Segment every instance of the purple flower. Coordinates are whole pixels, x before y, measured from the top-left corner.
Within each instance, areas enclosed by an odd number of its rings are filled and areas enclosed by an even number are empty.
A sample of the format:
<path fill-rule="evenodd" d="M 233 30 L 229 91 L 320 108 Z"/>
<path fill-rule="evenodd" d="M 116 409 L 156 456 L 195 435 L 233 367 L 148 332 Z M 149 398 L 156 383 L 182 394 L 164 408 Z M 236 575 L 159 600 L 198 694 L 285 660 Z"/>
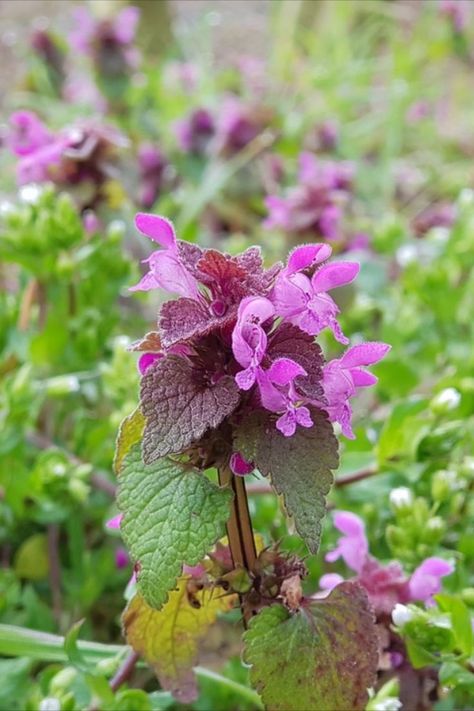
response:
<path fill-rule="evenodd" d="M 157 199 L 162 189 L 168 163 L 165 157 L 156 147 L 149 143 L 143 143 L 139 146 L 138 153 L 139 179 L 139 186 L 138 203 L 145 209 L 150 209 Z"/>
<path fill-rule="evenodd" d="M 304 273 L 305 264 L 303 260 L 301 264 L 297 269 L 290 267 L 290 261 L 286 269 L 281 273 L 276 281 L 272 297 L 277 313 L 297 326 L 310 335 L 318 335 L 324 328 L 329 327 L 338 341 L 345 344 L 349 342 L 342 332 L 336 318 L 340 308 L 326 292 L 332 289 L 349 283 L 354 280 L 359 271 L 358 263 L 344 262 L 324 265 L 314 273 L 311 278 Z M 308 264 L 313 264 L 321 261 L 328 256 L 328 250 L 323 249 L 324 245 L 316 245 L 320 249 Z M 297 252 L 298 258 L 304 259 L 305 251 Z M 293 252 L 293 260 L 296 261 L 296 257 Z"/>
<path fill-rule="evenodd" d="M 268 370 L 261 370 L 257 377 L 262 406 L 266 409 L 276 413 L 282 413 L 275 425 L 287 438 L 295 433 L 297 424 L 308 429 L 314 425 L 308 408 L 304 406 L 304 400 L 297 392 L 294 385 L 294 380 L 299 376 L 306 376 L 307 372 L 298 364 L 290 358 L 279 358 L 274 361 Z"/>
<path fill-rule="evenodd" d="M 454 567 L 448 562 L 438 557 L 432 557 L 427 559 L 416 568 L 411 577 L 408 584 L 409 587 L 410 599 L 414 601 L 421 601 L 428 605 L 434 605 L 433 595 L 441 592 L 441 578 L 450 574 L 454 571 Z"/>
<path fill-rule="evenodd" d="M 316 127 L 316 133 L 320 150 L 333 151 L 337 147 L 339 140 L 339 126 L 334 120 L 326 120 Z"/>
<path fill-rule="evenodd" d="M 78 192 L 78 200 L 83 208 L 92 208 L 102 197 L 100 190 L 103 183 L 109 178 L 110 164 L 117 148 L 126 145 L 126 139 L 113 128 L 88 122 L 62 130 L 53 136 L 34 113 L 22 111 L 13 114 L 10 120 L 12 128 L 8 140 L 11 150 L 18 155 L 17 176 L 20 185 L 32 182 L 42 182 L 51 181 L 60 186 L 72 188 L 82 183 L 87 183 L 86 200 Z"/>
<path fill-rule="evenodd" d="M 126 568 L 130 561 L 128 554 L 125 548 L 121 547 L 118 547 L 115 552 L 115 563 L 117 568 L 120 569 Z"/>
<path fill-rule="evenodd" d="M 262 372 L 261 364 L 267 348 L 267 336 L 261 325 L 274 315 L 275 311 L 273 304 L 267 299 L 263 297 L 247 297 L 242 300 L 238 308 L 237 322 L 232 334 L 232 348 L 235 359 L 244 369 L 237 374 L 235 378 L 238 385 L 242 390 L 248 390 L 255 384 Z"/>
<path fill-rule="evenodd" d="M 230 467 L 232 471 L 235 475 L 241 476 L 245 476 L 253 471 L 255 467 L 253 463 L 248 461 L 239 452 L 235 452 L 231 455 L 230 462 Z"/>
<path fill-rule="evenodd" d="M 72 132 L 61 134 L 54 136 L 33 112 L 25 111 L 14 112 L 10 118 L 11 130 L 7 139 L 7 143 L 12 151 L 20 158 L 17 167 L 17 178 L 20 186 L 32 182 L 44 182 L 53 178 L 55 173 L 59 173 L 64 151 L 74 143 L 75 137 Z"/>
<path fill-rule="evenodd" d="M 340 237 L 343 209 L 351 190 L 354 171 L 353 165 L 347 162 L 319 161 L 312 153 L 304 152 L 299 157 L 299 185 L 289 190 L 285 196 L 271 195 L 265 201 L 269 214 L 264 223 L 265 228 L 278 228 L 290 233 L 303 234 L 311 233 L 332 240 Z"/>
<path fill-rule="evenodd" d="M 440 13 L 450 20 L 455 31 L 455 32 L 460 33 L 464 30 L 469 18 L 471 7 L 470 0 L 441 0 L 439 4 L 439 9 Z"/>
<path fill-rule="evenodd" d="M 199 108 L 192 112 L 189 117 L 176 123 L 175 128 L 176 134 L 180 148 L 183 152 L 198 155 L 204 155 L 208 148 L 210 139 L 215 135 L 215 126 L 213 117 L 207 109 Z"/>
<path fill-rule="evenodd" d="M 123 516 L 122 514 L 117 514 L 116 516 L 106 522 L 106 527 L 111 530 L 119 530 L 120 528 L 121 521 Z"/>
<path fill-rule="evenodd" d="M 322 408 L 326 410 L 332 422 L 338 422 L 341 426 L 343 434 L 350 439 L 354 438 L 351 423 L 352 411 L 348 401 L 355 395 L 357 388 L 374 385 L 377 381 L 377 377 L 365 370 L 364 367 L 374 364 L 381 360 L 390 349 L 389 345 L 378 342 L 368 342 L 351 347 L 340 359 L 335 359 L 326 364 L 323 369 L 323 387 L 327 404 L 321 404 Z"/>
<path fill-rule="evenodd" d="M 356 515 L 350 512 L 339 511 L 334 514 L 333 522 L 335 527 L 344 535 L 340 537 L 336 548 L 332 551 L 326 554 L 325 560 L 329 562 L 334 562 L 342 557 L 347 566 L 357 573 L 361 573 L 368 556 L 369 551 L 364 522 Z"/>
<path fill-rule="evenodd" d="M 348 567 L 356 573 L 356 578 L 365 588 L 377 615 L 382 616 L 390 615 L 396 604 L 414 601 L 421 601 L 428 605 L 433 603 L 432 595 L 441 591 L 440 579 L 454 571 L 452 565 L 446 561 L 435 557 L 426 559 L 408 579 L 399 563 L 395 561 L 384 566 L 370 555 L 363 520 L 353 513 L 339 511 L 334 516 L 334 524 L 344 535 L 340 537 L 336 548 L 325 555 L 327 562 L 334 562 L 342 557 Z M 320 578 L 320 588 L 329 592 L 344 579 L 339 574 L 329 573 Z"/>
<path fill-rule="evenodd" d="M 70 44 L 78 52 L 90 56 L 105 75 L 120 75 L 128 68 L 134 68 L 138 64 L 139 55 L 136 49 L 132 46 L 135 36 L 140 15 L 140 11 L 137 7 L 129 6 L 121 10 L 114 19 L 97 20 L 85 5 L 74 9 L 74 28 L 69 35 Z"/>
<path fill-rule="evenodd" d="M 456 206 L 452 204 L 444 202 L 445 203 L 435 203 L 424 210 L 415 217 L 412 224 L 417 236 L 422 236 L 435 227 L 443 227 L 450 228 L 455 222 L 457 215 Z"/>
<path fill-rule="evenodd" d="M 101 223 L 96 213 L 92 210 L 86 210 L 82 217 L 82 221 L 85 232 L 90 236 L 95 234 L 100 231 L 101 227 Z"/>
<path fill-rule="evenodd" d="M 266 354 L 268 340 L 263 325 L 276 314 L 273 304 L 264 297 L 248 297 L 243 299 L 239 307 L 237 323 L 232 333 L 232 347 L 234 356 L 239 364 L 245 368 L 234 377 L 240 389 L 249 391 L 256 383 L 259 391 L 261 403 L 264 408 L 281 415 L 275 425 L 286 436 L 292 436 L 298 424 L 304 427 L 311 427 L 313 423 L 308 408 L 304 406 L 303 399 L 295 389 L 294 381 L 297 377 L 308 375 L 304 368 L 290 358 L 276 358 L 267 369 L 262 367 L 262 362 Z"/>
<path fill-rule="evenodd" d="M 135 220 L 138 230 L 155 242 L 161 245 L 164 249 L 153 252 L 145 261 L 149 266 L 149 270 L 136 286 L 131 287 L 130 291 L 147 291 L 151 289 L 158 288 L 186 297 L 198 299 L 199 293 L 197 281 L 186 268 L 181 259 L 173 226 L 166 218 L 144 213 L 138 213 Z"/>
<path fill-rule="evenodd" d="M 138 361 L 138 369 L 140 374 L 143 375 L 152 364 L 157 360 L 158 360 L 164 356 L 160 353 L 144 352 L 140 357 Z"/>
<path fill-rule="evenodd" d="M 19 156 L 26 156 L 53 142 L 54 137 L 34 112 L 26 111 L 17 111 L 10 116 L 10 131 L 7 138 L 7 144 L 12 152 Z"/>
<path fill-rule="evenodd" d="M 240 151 L 258 135 L 262 130 L 264 126 L 262 118 L 255 109 L 255 108 L 246 104 L 236 97 L 228 97 L 222 104 L 216 123 L 216 132 L 214 148 L 217 152 L 231 155 Z"/>

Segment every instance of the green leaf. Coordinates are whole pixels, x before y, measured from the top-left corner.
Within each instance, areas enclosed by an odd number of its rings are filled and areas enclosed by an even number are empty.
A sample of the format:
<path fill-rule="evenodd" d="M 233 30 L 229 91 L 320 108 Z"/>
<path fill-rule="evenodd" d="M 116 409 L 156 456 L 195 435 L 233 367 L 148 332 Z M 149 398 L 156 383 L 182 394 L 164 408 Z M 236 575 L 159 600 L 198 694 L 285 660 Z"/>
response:
<path fill-rule="evenodd" d="M 142 437 L 145 424 L 145 419 L 138 406 L 131 414 L 124 418 L 119 427 L 113 464 L 114 472 L 119 475 L 123 461 L 125 457 L 133 445 L 139 443 Z"/>
<path fill-rule="evenodd" d="M 456 645 L 463 654 L 470 655 L 473 653 L 473 649 L 474 637 L 469 609 L 465 604 L 460 597 L 443 593 L 434 596 L 441 610 L 450 614 L 452 630 L 455 638 Z"/>
<path fill-rule="evenodd" d="M 123 615 L 123 625 L 127 641 L 136 652 L 140 653 L 155 670 L 163 689 L 171 691 L 177 700 L 183 703 L 189 703 L 197 698 L 197 688 L 193 670 L 197 655 L 199 641 L 215 621 L 218 613 L 230 610 L 235 600 L 235 596 L 222 596 L 220 589 L 196 591 L 191 601 L 188 595 L 188 578 L 184 577 L 179 580 L 177 589 L 171 592 L 167 602 L 160 611 L 148 606 L 142 596 L 138 594 L 130 601 Z"/>
<path fill-rule="evenodd" d="M 140 590 L 149 606 L 158 608 L 162 607 L 181 572 L 183 564 L 194 565 L 198 564 L 224 532 L 224 526 L 228 518 L 232 493 L 213 484 L 202 473 L 166 458 L 147 466 L 141 461 L 140 446 L 134 446 L 125 459 L 119 479 L 118 505 L 123 514 L 121 532 L 133 559 L 138 565 L 138 582 Z"/>
<path fill-rule="evenodd" d="M 78 640 L 80 631 L 85 619 L 85 617 L 74 624 L 66 635 L 64 641 L 64 649 L 72 666 L 73 666 L 80 671 L 87 674 L 94 674 L 97 668 L 93 663 L 86 659 L 83 653 L 78 646 Z"/>
<path fill-rule="evenodd" d="M 47 546 L 47 538 L 45 534 L 38 533 L 31 536 L 22 543 L 16 554 L 14 564 L 15 573 L 18 577 L 36 581 L 44 579 L 48 575 L 49 569 L 49 560 Z"/>
<path fill-rule="evenodd" d="M 146 692 L 140 689 L 126 689 L 118 692 L 114 700 L 112 707 L 113 711 L 152 711 L 153 706 Z"/>
<path fill-rule="evenodd" d="M 418 669 L 435 664 L 436 662 L 436 657 L 421 646 L 408 637 L 405 641 L 410 661 L 414 668 Z"/>
<path fill-rule="evenodd" d="M 474 674 L 466 668 L 459 664 L 453 661 L 447 661 L 442 664 L 440 668 L 439 675 L 440 683 L 453 688 L 463 687 L 469 690 L 474 693 Z"/>
<path fill-rule="evenodd" d="M 234 411 L 240 399 L 239 391 L 233 376 L 224 376 L 214 384 L 210 384 L 203 373 L 195 369 L 188 359 L 172 355 L 162 359 L 149 367 L 142 379 L 140 402 L 142 411 L 146 419 L 146 423 L 143 441 L 143 455 L 146 463 L 150 463 L 168 454 L 181 452 L 195 441 L 199 440 L 208 429 L 217 427 L 224 419 Z"/>
<path fill-rule="evenodd" d="M 250 680 L 260 693 L 267 708 L 273 711 L 300 711 L 304 709 L 321 709 L 332 711 L 364 709 L 368 699 L 367 689 L 374 683 L 378 660 L 377 637 L 374 618 L 369 606 L 366 593 L 358 583 L 346 582 L 336 587 L 327 598 L 307 602 L 305 607 L 293 614 L 280 604 L 265 608 L 251 620 L 245 638 L 244 660 L 251 665 Z"/>
<path fill-rule="evenodd" d="M 263 412 L 256 412 L 244 420 L 237 430 L 234 445 L 236 451 L 240 451 L 248 461 L 254 461 L 261 474 L 271 477 L 271 482 L 277 493 L 283 495 L 286 509 L 289 515 L 293 516 L 296 528 L 313 554 L 318 550 L 321 532 L 321 523 L 326 511 L 326 496 L 333 482 L 332 470 L 338 466 L 338 444 L 331 425 L 322 411 L 312 408 L 311 413 L 315 425 L 309 429 L 298 427 L 293 437 L 285 437 L 276 429 L 273 417 Z"/>

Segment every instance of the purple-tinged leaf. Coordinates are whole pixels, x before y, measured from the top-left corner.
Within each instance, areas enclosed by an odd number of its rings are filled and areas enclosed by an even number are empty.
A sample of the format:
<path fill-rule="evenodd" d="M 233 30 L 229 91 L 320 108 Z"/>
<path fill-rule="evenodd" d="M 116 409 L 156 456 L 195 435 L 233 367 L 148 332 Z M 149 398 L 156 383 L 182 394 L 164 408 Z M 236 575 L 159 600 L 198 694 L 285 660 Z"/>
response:
<path fill-rule="evenodd" d="M 289 515 L 293 517 L 297 531 L 303 539 L 312 553 L 317 552 L 321 533 L 321 522 L 326 512 L 325 499 L 333 482 L 332 470 L 338 466 L 338 444 L 331 425 L 324 412 L 311 407 L 310 412 L 314 425 L 310 428 L 298 427 L 292 437 L 286 437 L 278 431 L 275 425 L 275 417 L 263 411 L 258 411 L 245 418 L 236 431 L 234 442 L 234 451 L 239 451 L 246 460 L 254 462 L 257 469 L 265 476 L 270 477 L 273 486 L 277 493 L 283 495 L 285 507 Z"/>
<path fill-rule="evenodd" d="M 142 379 L 140 406 L 146 421 L 143 442 L 143 454 L 145 463 L 150 463 L 167 454 L 182 452 L 194 442 L 200 439 L 209 428 L 215 428 L 236 409 L 239 401 L 239 392 L 233 376 L 224 375 L 214 383 L 209 382 L 205 372 L 194 367 L 188 359 L 179 356 L 169 355 L 152 365 L 146 372 Z"/>
<path fill-rule="evenodd" d="M 338 586 L 324 599 L 303 602 L 299 611 L 291 613 L 281 604 L 265 608 L 251 620 L 244 637 L 244 660 L 251 665 L 250 676 L 251 683 L 261 695 L 266 707 L 274 711 L 300 711 L 304 709 L 323 709 L 327 711 L 359 711 L 365 708 L 368 700 L 368 689 L 374 684 L 378 660 L 377 637 L 374 617 L 365 592 L 358 583 L 348 582 Z"/>
<path fill-rule="evenodd" d="M 294 383 L 301 394 L 313 400 L 324 401 L 324 395 L 321 383 L 322 379 L 322 368 L 324 360 L 320 346 L 315 342 L 313 337 L 305 333 L 295 326 L 285 323 L 280 325 L 271 338 L 267 349 L 268 355 L 272 360 L 283 358 L 290 358 L 302 366 L 308 375 L 304 377 L 298 377 Z"/>

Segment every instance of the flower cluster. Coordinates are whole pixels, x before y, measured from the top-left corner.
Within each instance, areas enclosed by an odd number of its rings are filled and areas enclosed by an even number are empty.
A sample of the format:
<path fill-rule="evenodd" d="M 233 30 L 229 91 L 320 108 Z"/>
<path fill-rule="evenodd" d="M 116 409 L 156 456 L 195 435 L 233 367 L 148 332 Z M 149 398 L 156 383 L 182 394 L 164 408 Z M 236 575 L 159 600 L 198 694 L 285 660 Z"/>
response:
<path fill-rule="evenodd" d="M 74 27 L 69 36 L 71 46 L 78 52 L 90 56 L 101 73 L 107 76 L 118 76 L 126 72 L 128 68 L 135 68 L 139 60 L 139 53 L 133 45 L 140 15 L 139 8 L 131 6 L 126 7 L 113 19 L 97 20 L 86 6 L 81 6 L 74 9 Z"/>
<path fill-rule="evenodd" d="M 299 159 L 298 185 L 287 192 L 286 196 L 272 195 L 265 200 L 269 214 L 263 225 L 270 229 L 276 228 L 292 234 L 323 237 L 329 240 L 341 239 L 342 220 L 345 206 L 350 198 L 354 171 L 354 164 L 343 161 L 321 161 L 312 153 L 302 152 Z"/>
<path fill-rule="evenodd" d="M 175 397 L 183 397 L 184 387 L 195 390 L 200 382 L 199 397 L 207 397 L 203 388 L 222 389 L 211 419 L 215 426 L 231 415 L 235 420 L 256 409 L 270 413 L 278 430 L 286 437 L 294 435 L 298 427 L 313 428 L 312 409 L 325 410 L 330 421 L 339 423 L 345 436 L 352 437 L 350 400 L 359 388 L 373 385 L 377 379 L 364 368 L 381 360 L 390 347 L 382 343 L 365 343 L 350 348 L 343 356 L 324 365 L 321 350 L 314 338 L 328 327 L 342 344 L 348 343 L 337 321 L 339 308 L 328 292 L 352 281 L 358 273 L 358 264 L 350 262 L 327 263 L 332 248 L 325 244 L 302 245 L 291 252 L 285 266 L 278 264 L 267 270 L 263 268 L 259 249 L 254 247 L 235 257 L 177 240 L 173 227 L 166 218 L 140 213 L 136 219 L 137 228 L 162 248 L 153 252 L 146 261 L 149 269 L 133 290 L 163 289 L 181 297 L 162 306 L 158 333 L 144 338 L 135 349 L 144 351 L 138 365 L 144 377 L 142 410 L 151 419 L 162 402 L 153 390 L 176 372 L 176 379 L 185 379 L 184 373 L 192 374 Z M 234 452 L 231 461 L 235 473 L 244 474 L 253 469 L 238 452 Z M 147 376 L 153 368 L 157 369 L 155 381 Z M 194 441 L 192 431 L 188 442 Z"/>
<path fill-rule="evenodd" d="M 17 178 L 19 185 L 51 181 L 61 186 L 89 185 L 90 189 L 82 194 L 81 200 L 83 207 L 91 207 L 97 202 L 99 189 L 111 174 L 111 164 L 117 148 L 127 144 L 123 136 L 113 128 L 89 122 L 84 122 L 74 127 L 62 130 L 55 134 L 47 128 L 34 112 L 27 111 L 17 111 L 10 118 L 10 130 L 7 140 L 10 150 L 19 157 L 17 168 Z"/>
<path fill-rule="evenodd" d="M 231 156 L 243 149 L 268 125 L 268 114 L 257 106 L 246 103 L 236 96 L 230 95 L 224 99 L 218 111 L 214 114 L 206 108 L 200 107 L 191 112 L 189 116 L 176 123 L 175 129 L 179 147 L 183 152 L 198 155 L 204 155 L 208 153 Z"/>
<path fill-rule="evenodd" d="M 420 601 L 428 605 L 433 605 L 433 596 L 441 591 L 441 578 L 452 573 L 454 569 L 450 562 L 437 557 L 430 557 L 423 561 L 408 578 L 399 563 L 392 562 L 385 566 L 369 554 L 368 542 L 363 521 L 356 515 L 350 512 L 339 511 L 334 516 L 334 525 L 343 534 L 340 538 L 337 547 L 326 555 L 326 561 L 333 562 L 342 558 L 348 567 L 356 573 L 357 579 L 366 589 L 377 616 L 390 615 L 396 604 Z M 330 591 L 344 579 L 339 574 L 332 573 L 321 576 L 320 587 L 325 590 Z"/>

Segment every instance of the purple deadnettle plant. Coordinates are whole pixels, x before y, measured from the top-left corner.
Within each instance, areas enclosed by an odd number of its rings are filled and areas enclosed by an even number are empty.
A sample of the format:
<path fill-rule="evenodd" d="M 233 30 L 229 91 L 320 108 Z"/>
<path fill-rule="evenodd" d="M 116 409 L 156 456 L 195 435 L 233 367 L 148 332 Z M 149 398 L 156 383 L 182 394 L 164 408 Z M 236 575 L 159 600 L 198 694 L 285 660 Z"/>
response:
<path fill-rule="evenodd" d="M 258 246 L 234 256 L 179 240 L 171 223 L 163 217 L 141 213 L 136 216 L 136 228 L 159 247 L 145 260 L 146 272 L 132 291 L 163 290 L 175 297 L 161 305 L 156 328 L 130 347 L 141 354 L 137 365 L 142 375 L 139 406 L 122 424 L 118 438 L 115 466 L 119 479 L 118 505 L 122 515 L 112 522 L 119 526 L 134 566 L 136 593 L 123 616 L 127 641 L 154 665 L 163 687 L 171 689 L 180 700 L 192 700 L 196 691 L 190 670 L 194 657 L 172 672 L 152 655 L 143 632 L 155 618 L 161 629 L 174 614 L 177 591 L 185 589 L 190 606 L 210 619 L 212 606 L 239 604 L 246 628 L 244 657 L 251 668 L 251 679 L 270 708 L 320 707 L 324 699 L 325 709 L 364 708 L 377 665 L 377 643 L 373 613 L 365 587 L 357 581 L 341 582 L 323 601 L 303 594 L 304 561 L 274 545 L 264 549 L 256 543 L 247 504 L 246 479 L 254 470 L 270 480 L 310 552 L 317 553 L 326 498 L 338 463 L 337 441 L 331 423 L 339 423 L 344 435 L 352 438 L 350 401 L 360 388 L 373 385 L 377 379 L 366 369 L 383 359 L 390 347 L 382 343 L 362 343 L 347 349 L 340 357 L 326 364 L 317 336 L 327 328 L 344 347 L 349 344 L 338 323 L 339 307 L 330 292 L 354 280 L 360 267 L 355 262 L 330 262 L 331 246 L 319 243 L 299 246 L 291 252 L 286 263 L 265 268 Z M 302 675 L 295 658 L 282 673 L 273 665 L 290 639 L 311 667 L 312 673 Z M 328 681 L 339 668 L 348 668 L 344 684 L 336 690 Z M 286 683 L 282 698 L 276 703 L 281 673 Z M 178 640 L 168 639 L 163 644 L 179 645 Z M 320 656 L 320 646 L 332 651 Z"/>

